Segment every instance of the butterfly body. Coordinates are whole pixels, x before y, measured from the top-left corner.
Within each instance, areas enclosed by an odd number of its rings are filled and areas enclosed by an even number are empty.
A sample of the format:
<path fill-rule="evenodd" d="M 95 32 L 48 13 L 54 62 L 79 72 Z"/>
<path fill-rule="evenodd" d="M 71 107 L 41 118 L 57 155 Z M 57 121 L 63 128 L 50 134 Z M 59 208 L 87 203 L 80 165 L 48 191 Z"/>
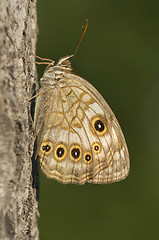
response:
<path fill-rule="evenodd" d="M 129 156 L 125 140 L 122 131 L 116 118 L 112 111 L 104 99 L 94 87 L 87 81 L 72 72 L 71 65 L 69 61 L 70 55 L 60 59 L 58 63 L 54 66 L 48 65 L 41 80 L 41 87 L 36 104 L 34 125 L 35 129 L 36 143 L 36 158 L 39 159 L 41 167 L 45 175 L 49 178 L 57 179 L 60 183 L 69 183 L 82 184 L 86 182 L 97 183 L 109 183 L 119 181 L 125 178 L 128 174 L 130 165 L 129 160 Z"/>

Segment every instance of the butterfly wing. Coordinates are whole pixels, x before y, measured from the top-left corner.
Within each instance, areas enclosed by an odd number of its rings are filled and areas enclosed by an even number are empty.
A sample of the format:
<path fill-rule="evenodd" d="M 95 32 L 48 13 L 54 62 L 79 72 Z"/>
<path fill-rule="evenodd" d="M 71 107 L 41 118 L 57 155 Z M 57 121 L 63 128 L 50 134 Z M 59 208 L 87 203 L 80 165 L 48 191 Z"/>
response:
<path fill-rule="evenodd" d="M 122 131 L 116 118 L 112 111 L 101 95 L 99 93 L 90 83 L 76 75 L 68 73 L 65 79 L 60 81 L 52 88 L 40 95 L 37 100 L 35 115 L 36 149 L 36 157 L 39 158 L 41 167 L 47 177 L 56 179 L 63 183 L 71 183 L 82 184 L 87 181 L 93 183 L 107 183 L 119 181 L 125 178 L 128 174 L 130 165 L 129 160 L 129 156 L 125 140 Z"/>

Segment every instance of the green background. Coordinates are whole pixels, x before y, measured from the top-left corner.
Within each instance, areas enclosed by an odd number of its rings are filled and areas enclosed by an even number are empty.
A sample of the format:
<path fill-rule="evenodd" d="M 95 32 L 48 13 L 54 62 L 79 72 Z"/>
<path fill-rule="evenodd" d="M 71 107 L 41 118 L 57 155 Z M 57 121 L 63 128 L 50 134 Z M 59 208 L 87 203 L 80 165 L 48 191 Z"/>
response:
<path fill-rule="evenodd" d="M 64 0 L 58 1 L 38 0 L 38 26 L 39 30 L 37 48 L 37 55 L 57 60 L 62 57 L 73 53 L 81 33 L 81 26 L 85 24 L 85 18 L 89 22 L 87 31 L 76 56 L 72 61 L 74 72 L 91 82 L 105 98 L 117 117 L 124 133 L 129 149 L 131 164 L 131 170 L 129 175 L 123 182 L 105 185 L 98 185 L 86 184 L 82 186 L 70 185 L 63 185 L 54 180 L 48 179 L 40 172 L 40 194 L 39 209 L 40 213 L 39 224 L 41 240 L 62 239 L 76 240 L 95 239 L 117 239 L 121 240 L 148 239 L 159 239 L 159 109 L 158 105 L 159 101 L 159 0 L 148 1 L 100 0 L 96 1 L 86 0 Z M 45 66 L 38 66 L 39 79 L 43 73 Z"/>

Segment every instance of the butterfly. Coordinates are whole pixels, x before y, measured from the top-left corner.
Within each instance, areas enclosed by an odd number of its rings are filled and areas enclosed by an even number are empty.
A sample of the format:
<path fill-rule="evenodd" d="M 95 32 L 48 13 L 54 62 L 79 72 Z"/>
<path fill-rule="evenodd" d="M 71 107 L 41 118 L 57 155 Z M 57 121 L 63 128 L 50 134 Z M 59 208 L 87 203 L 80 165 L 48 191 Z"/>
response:
<path fill-rule="evenodd" d="M 102 184 L 116 182 L 122 180 L 128 175 L 130 166 L 129 155 L 126 143 L 120 126 L 114 114 L 100 93 L 87 81 L 81 77 L 73 73 L 71 66 L 70 60 L 75 54 L 61 58 L 55 66 L 53 61 L 49 63 L 40 81 L 41 87 L 37 97 L 35 112 L 34 124 L 36 140 L 35 157 L 40 163 L 41 168 L 45 175 L 49 178 L 55 179 L 64 184 L 68 183 L 72 183 L 81 185 L 87 182 L 98 184 Z M 88 22 L 82 33 L 81 40 L 86 30 Z"/>

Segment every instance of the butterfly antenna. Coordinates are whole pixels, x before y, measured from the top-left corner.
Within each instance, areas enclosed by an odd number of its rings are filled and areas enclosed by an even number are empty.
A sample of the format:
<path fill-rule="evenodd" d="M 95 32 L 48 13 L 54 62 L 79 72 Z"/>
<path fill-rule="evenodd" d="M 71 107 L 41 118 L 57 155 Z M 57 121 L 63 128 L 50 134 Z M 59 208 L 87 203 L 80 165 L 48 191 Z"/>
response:
<path fill-rule="evenodd" d="M 74 54 L 71 56 L 74 57 L 76 55 L 77 51 L 82 40 L 87 29 L 88 25 L 88 21 L 86 18 L 86 26 L 84 26 L 86 27 L 82 26 L 82 33 L 78 43 L 75 50 Z"/>

